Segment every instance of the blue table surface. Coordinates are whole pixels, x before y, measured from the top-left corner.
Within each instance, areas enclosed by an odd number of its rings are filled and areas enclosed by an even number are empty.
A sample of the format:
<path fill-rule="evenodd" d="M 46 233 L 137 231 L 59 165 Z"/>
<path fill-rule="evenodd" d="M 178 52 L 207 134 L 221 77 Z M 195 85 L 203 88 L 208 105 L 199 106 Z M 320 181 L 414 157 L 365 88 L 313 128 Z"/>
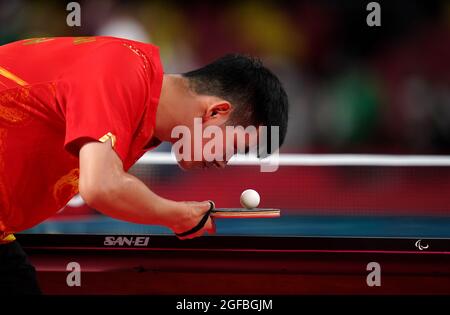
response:
<path fill-rule="evenodd" d="M 450 238 L 450 216 L 431 217 L 423 216 L 372 216 L 366 215 L 356 216 L 352 215 L 340 216 L 287 215 L 274 219 L 221 219 L 216 221 L 218 235 L 225 235 L 274 236 L 316 236 L 331 237 L 336 236 L 347 237 L 391 237 Z M 173 234 L 170 230 L 164 227 L 158 226 L 135 224 L 120 221 L 100 215 L 94 215 L 72 220 L 48 220 L 23 233 L 75 234 Z"/>

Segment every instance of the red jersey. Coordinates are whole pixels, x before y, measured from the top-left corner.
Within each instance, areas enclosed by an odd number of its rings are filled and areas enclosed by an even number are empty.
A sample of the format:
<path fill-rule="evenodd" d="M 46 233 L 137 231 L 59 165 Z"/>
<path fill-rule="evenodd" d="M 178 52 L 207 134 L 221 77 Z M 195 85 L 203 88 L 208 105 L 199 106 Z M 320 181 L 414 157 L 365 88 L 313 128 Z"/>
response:
<path fill-rule="evenodd" d="M 41 38 L 18 41 L 0 47 L 0 234 L 21 231 L 41 222 L 61 209 L 78 191 L 78 152 L 81 144 L 87 141 L 112 139 L 114 148 L 127 171 L 146 151 L 160 143 L 153 136 L 156 112 L 161 90 L 163 74 L 158 48 L 152 45 L 111 37 L 84 37 L 80 38 Z"/>

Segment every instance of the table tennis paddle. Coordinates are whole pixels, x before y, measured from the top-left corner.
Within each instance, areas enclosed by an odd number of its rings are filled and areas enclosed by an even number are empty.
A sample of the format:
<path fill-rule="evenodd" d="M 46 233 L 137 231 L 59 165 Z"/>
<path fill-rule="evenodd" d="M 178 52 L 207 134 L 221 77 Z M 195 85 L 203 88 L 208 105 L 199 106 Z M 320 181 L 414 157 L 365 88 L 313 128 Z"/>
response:
<path fill-rule="evenodd" d="M 279 217 L 281 213 L 280 209 L 266 208 L 255 208 L 251 209 L 239 208 L 215 208 L 215 205 L 213 201 L 209 201 L 210 205 L 210 208 L 205 214 L 198 224 L 193 228 L 185 232 L 176 234 L 179 237 L 184 237 L 191 234 L 195 233 L 204 227 L 205 224 L 210 216 L 215 219 L 218 218 L 275 218 Z"/>
<path fill-rule="evenodd" d="M 281 212 L 280 209 L 268 208 L 254 208 L 250 209 L 242 208 L 215 208 L 214 202 L 210 201 L 211 205 L 210 216 L 214 218 L 273 218 L 280 217 Z"/>
<path fill-rule="evenodd" d="M 214 218 L 273 218 L 280 217 L 280 209 L 264 208 L 255 208 L 251 209 L 239 208 L 218 208 L 211 211 L 210 216 Z"/>

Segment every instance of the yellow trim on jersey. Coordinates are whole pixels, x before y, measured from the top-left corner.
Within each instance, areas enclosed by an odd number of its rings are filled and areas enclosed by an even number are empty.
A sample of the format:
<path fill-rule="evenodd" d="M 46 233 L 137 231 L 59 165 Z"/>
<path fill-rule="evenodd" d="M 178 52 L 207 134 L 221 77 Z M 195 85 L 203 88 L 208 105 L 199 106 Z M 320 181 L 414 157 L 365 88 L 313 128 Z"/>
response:
<path fill-rule="evenodd" d="M 9 79 L 22 86 L 28 85 L 28 83 L 23 80 L 15 75 L 9 71 L 1 67 L 0 68 L 0 75 L 1 75 L 6 78 Z"/>
<path fill-rule="evenodd" d="M 6 234 L 6 235 L 1 237 L 0 240 L 0 244 L 10 243 L 16 240 L 15 236 L 12 234 Z"/>
<path fill-rule="evenodd" d="M 110 132 L 109 132 L 103 136 L 100 139 L 99 137 L 99 141 L 103 143 L 109 140 L 110 139 L 111 139 L 111 143 L 113 148 L 115 147 L 116 141 L 116 136 Z"/>

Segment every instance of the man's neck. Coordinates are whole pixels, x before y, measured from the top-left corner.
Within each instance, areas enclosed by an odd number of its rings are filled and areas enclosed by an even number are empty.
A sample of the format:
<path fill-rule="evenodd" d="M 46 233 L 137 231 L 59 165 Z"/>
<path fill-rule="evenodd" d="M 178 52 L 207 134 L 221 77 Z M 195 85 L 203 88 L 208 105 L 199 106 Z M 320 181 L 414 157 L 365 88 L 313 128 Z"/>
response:
<path fill-rule="evenodd" d="M 177 114 L 175 100 L 174 95 L 180 92 L 176 90 L 179 88 L 179 80 L 182 80 L 181 76 L 172 74 L 164 74 L 163 79 L 162 88 L 156 115 L 156 119 L 154 135 L 157 138 L 162 141 L 171 141 L 171 132 L 173 128 L 177 125 Z"/>

